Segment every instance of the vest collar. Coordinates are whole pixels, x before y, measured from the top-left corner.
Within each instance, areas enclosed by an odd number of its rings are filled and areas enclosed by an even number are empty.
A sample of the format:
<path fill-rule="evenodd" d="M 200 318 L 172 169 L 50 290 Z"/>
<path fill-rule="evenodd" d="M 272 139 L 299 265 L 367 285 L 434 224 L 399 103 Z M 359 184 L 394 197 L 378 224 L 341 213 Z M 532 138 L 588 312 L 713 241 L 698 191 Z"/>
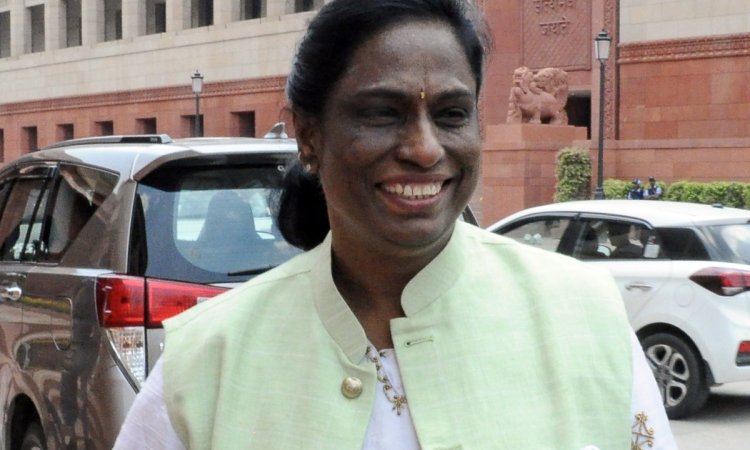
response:
<path fill-rule="evenodd" d="M 368 343 L 364 330 L 334 284 L 332 273 L 331 245 L 332 237 L 330 231 L 323 243 L 311 251 L 313 264 L 311 268 L 314 300 L 318 315 L 328 333 L 345 354 L 351 363 L 356 365 L 361 362 Z M 458 222 L 446 247 L 406 285 L 402 295 L 402 307 L 407 317 L 414 316 L 434 302 L 456 282 L 463 270 L 465 257 L 462 251 L 465 224 Z"/>

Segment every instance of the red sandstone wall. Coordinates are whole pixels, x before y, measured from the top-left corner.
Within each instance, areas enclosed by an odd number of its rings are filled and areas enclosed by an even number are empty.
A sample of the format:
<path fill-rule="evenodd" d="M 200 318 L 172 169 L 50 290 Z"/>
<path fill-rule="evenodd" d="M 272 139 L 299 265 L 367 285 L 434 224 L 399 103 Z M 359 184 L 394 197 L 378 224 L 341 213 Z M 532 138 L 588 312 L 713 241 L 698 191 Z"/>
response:
<path fill-rule="evenodd" d="M 711 38 L 674 40 L 623 46 L 621 54 L 620 79 L 620 111 L 619 138 L 623 140 L 634 139 L 717 139 L 750 137 L 750 35 L 733 35 Z"/>
<path fill-rule="evenodd" d="M 609 158 L 614 163 L 605 168 L 605 178 L 631 179 L 637 177 L 642 179 L 651 176 L 669 183 L 681 180 L 704 182 L 717 181 L 727 181 L 750 182 L 750 138 L 731 138 L 723 139 L 714 138 L 706 139 L 635 141 L 622 141 L 608 143 L 605 161 Z"/>
<path fill-rule="evenodd" d="M 484 83 L 482 101 L 482 120 L 484 126 L 505 123 L 508 106 L 508 98 L 512 82 L 513 71 L 522 64 L 521 57 L 521 14 L 519 0 L 489 0 L 484 2 L 484 8 L 486 17 L 494 38 L 494 52 L 490 55 Z"/>
<path fill-rule="evenodd" d="M 62 139 L 58 124 L 73 124 L 75 138 L 101 134 L 96 122 L 113 121 L 113 134 L 143 133 L 137 119 L 155 118 L 157 123 L 157 133 L 165 133 L 174 138 L 187 137 L 193 133 L 189 122 L 195 112 L 195 98 L 188 86 L 130 92 L 124 92 L 0 105 L 0 128 L 3 132 L 3 155 L 0 163 L 10 161 L 26 153 L 28 148 L 23 127 L 36 127 L 38 149 Z M 285 100 L 283 90 L 285 77 L 206 84 L 200 103 L 200 111 L 204 118 L 204 136 L 239 136 L 239 128 L 234 113 L 255 111 L 255 134 L 260 137 L 280 119 Z"/>

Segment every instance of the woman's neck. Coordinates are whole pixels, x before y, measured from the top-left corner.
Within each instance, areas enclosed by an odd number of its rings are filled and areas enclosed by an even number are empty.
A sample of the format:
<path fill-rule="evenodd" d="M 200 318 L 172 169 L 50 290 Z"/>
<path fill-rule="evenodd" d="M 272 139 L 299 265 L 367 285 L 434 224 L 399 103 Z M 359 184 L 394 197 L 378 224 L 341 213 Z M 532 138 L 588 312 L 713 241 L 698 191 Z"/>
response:
<path fill-rule="evenodd" d="M 352 243 L 337 237 L 334 232 L 332 251 L 332 274 L 336 287 L 363 327 L 369 340 L 379 349 L 393 347 L 390 332 L 390 320 L 405 316 L 401 303 L 402 293 L 408 282 L 435 257 L 442 247 L 420 251 L 402 251 L 390 252 L 384 251 L 384 246 L 368 245 L 364 242 Z"/>

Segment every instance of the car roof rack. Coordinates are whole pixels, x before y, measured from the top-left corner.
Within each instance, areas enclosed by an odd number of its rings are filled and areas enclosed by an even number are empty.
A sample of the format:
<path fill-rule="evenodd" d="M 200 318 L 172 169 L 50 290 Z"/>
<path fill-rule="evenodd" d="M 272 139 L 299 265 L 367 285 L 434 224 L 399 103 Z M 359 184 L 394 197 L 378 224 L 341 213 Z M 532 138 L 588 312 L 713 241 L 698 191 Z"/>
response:
<path fill-rule="evenodd" d="M 173 142 L 170 136 L 166 134 L 140 134 L 138 135 L 119 135 L 97 136 L 66 140 L 44 147 L 44 149 L 50 149 L 67 147 L 77 145 L 89 145 L 104 144 L 123 143 L 157 144 L 167 144 Z"/>

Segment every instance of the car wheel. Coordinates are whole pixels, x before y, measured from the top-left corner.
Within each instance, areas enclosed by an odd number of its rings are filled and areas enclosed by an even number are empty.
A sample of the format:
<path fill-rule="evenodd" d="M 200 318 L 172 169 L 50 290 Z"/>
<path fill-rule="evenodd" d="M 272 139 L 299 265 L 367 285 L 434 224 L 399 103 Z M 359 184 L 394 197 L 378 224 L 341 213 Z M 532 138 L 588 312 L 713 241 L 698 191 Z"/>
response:
<path fill-rule="evenodd" d="M 25 432 L 21 447 L 21 450 L 46 450 L 46 442 L 42 428 L 37 422 L 32 422 L 27 428 Z"/>
<path fill-rule="evenodd" d="M 704 405 L 709 393 L 703 363 L 698 353 L 693 347 L 674 335 L 665 333 L 658 333 L 644 338 L 642 344 L 647 360 L 655 376 L 663 401 L 667 415 L 671 419 L 678 419 L 689 415 L 697 411 Z"/>

